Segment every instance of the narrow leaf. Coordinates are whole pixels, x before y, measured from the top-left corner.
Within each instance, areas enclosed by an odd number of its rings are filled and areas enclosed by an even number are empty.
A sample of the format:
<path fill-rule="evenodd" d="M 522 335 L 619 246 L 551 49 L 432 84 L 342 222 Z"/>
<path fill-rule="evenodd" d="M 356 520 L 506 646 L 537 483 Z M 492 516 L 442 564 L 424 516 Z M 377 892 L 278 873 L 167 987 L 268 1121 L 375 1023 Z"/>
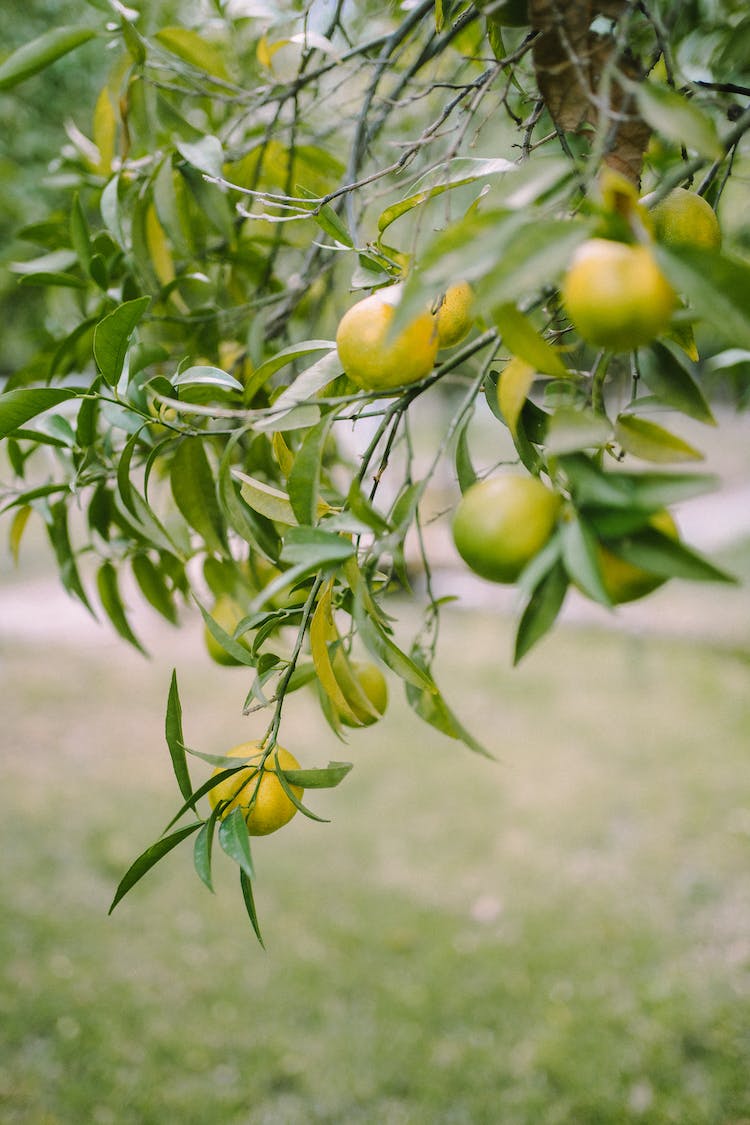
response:
<path fill-rule="evenodd" d="M 105 561 L 99 569 L 97 575 L 97 588 L 102 605 L 109 618 L 119 635 L 143 654 L 147 655 L 146 650 L 133 632 L 129 624 L 119 589 L 117 571 L 111 562 Z"/>
<path fill-rule="evenodd" d="M 517 629 L 514 654 L 514 664 L 517 665 L 536 643 L 551 629 L 562 607 L 568 587 L 568 578 L 561 563 L 557 563 L 548 572 L 533 592 L 524 610 Z"/>
<path fill-rule="evenodd" d="M 296 456 L 287 483 L 290 501 L 295 515 L 299 523 L 305 525 L 313 525 L 317 519 L 319 507 L 319 489 L 322 457 L 333 417 L 330 413 L 308 432 Z"/>
<path fill-rule="evenodd" d="M 64 388 L 38 387 L 40 388 L 18 388 L 0 395 L 0 438 L 7 436 L 32 418 L 66 400 L 76 396 L 76 391 Z"/>
<path fill-rule="evenodd" d="M 724 153 L 713 119 L 697 107 L 694 103 L 675 91 L 649 82 L 643 82 L 636 86 L 636 97 L 640 114 L 655 131 L 675 143 L 686 147 L 711 160 L 721 160 Z"/>
<path fill-rule="evenodd" d="M 218 837 L 220 845 L 224 851 L 241 869 L 251 880 L 255 875 L 250 846 L 249 835 L 242 808 L 237 806 L 220 822 L 218 833 Z"/>
<path fill-rule="evenodd" d="M 678 358 L 670 349 L 659 343 L 655 343 L 640 353 L 640 370 L 645 383 L 664 403 L 701 422 L 716 425 L 716 421 L 702 390 L 691 372 L 686 359 Z"/>
<path fill-rule="evenodd" d="M 41 71 L 74 49 L 96 36 L 95 30 L 65 26 L 50 31 L 32 41 L 21 46 L 0 64 L 0 91 L 9 89 L 31 76 Z"/>
<path fill-rule="evenodd" d="M 605 606 L 611 606 L 611 601 L 604 586 L 597 556 L 597 540 L 595 534 L 585 521 L 574 516 L 561 524 L 561 537 L 562 559 L 568 576 L 588 597 Z"/>
<path fill-rule="evenodd" d="M 522 358 L 513 357 L 500 374 L 497 386 L 497 403 L 502 416 L 515 440 L 518 435 L 518 425 L 521 413 L 534 382 L 535 368 Z"/>
<path fill-rule="evenodd" d="M 252 889 L 252 881 L 242 869 L 240 871 L 240 880 L 244 903 L 254 931 L 257 939 L 262 948 L 265 948 L 260 929 Z"/>
<path fill-rule="evenodd" d="M 214 475 L 201 437 L 190 437 L 182 440 L 178 446 L 173 458 L 170 473 L 171 490 L 177 507 L 189 525 L 199 534 L 210 551 L 221 553 L 225 546 L 225 531 L 218 500 Z"/>
<path fill-rule="evenodd" d="M 185 750 L 182 722 L 182 710 L 178 687 L 176 670 L 173 670 L 168 697 L 165 719 L 165 735 L 175 776 L 181 793 L 188 803 L 188 807 L 195 809 L 192 786 Z"/>
<path fill-rule="evenodd" d="M 134 862 L 124 876 L 117 888 L 108 912 L 110 914 L 121 900 L 144 875 L 157 863 L 173 849 L 189 836 L 201 828 L 202 822 L 198 821 L 179 829 L 169 836 L 163 837 L 144 851 Z"/>

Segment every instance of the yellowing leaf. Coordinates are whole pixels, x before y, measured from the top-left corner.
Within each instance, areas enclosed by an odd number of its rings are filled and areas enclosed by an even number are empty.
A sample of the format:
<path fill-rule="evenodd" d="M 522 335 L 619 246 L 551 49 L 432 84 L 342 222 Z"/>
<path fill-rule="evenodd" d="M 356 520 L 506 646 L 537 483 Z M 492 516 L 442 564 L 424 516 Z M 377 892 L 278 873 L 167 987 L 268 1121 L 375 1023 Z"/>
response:
<path fill-rule="evenodd" d="M 322 591 L 310 624 L 310 640 L 312 657 L 320 684 L 332 705 L 331 719 L 336 727 L 341 716 L 355 725 L 362 725 L 350 707 L 337 681 L 331 662 L 328 645 L 340 640 L 333 618 L 331 604 L 332 580 L 328 581 Z"/>
<path fill-rule="evenodd" d="M 518 420 L 533 383 L 536 372 L 534 367 L 518 356 L 514 356 L 507 365 L 500 376 L 497 389 L 498 405 L 513 437 L 516 438 Z"/>
<path fill-rule="evenodd" d="M 33 509 L 28 505 L 24 505 L 18 509 L 12 521 L 9 536 L 9 541 L 12 557 L 15 565 L 18 565 L 21 540 L 29 517 Z"/>
<path fill-rule="evenodd" d="M 240 483 L 241 494 L 246 503 L 255 511 L 273 521 L 291 526 L 297 525 L 297 521 L 287 494 L 264 482 L 250 476 L 234 468 L 231 473 Z"/>
<path fill-rule="evenodd" d="M 666 463 L 691 460 L 703 460 L 703 454 L 685 441 L 662 427 L 648 420 L 630 415 L 620 415 L 616 422 L 614 433 L 615 439 L 625 451 L 639 458 L 656 463 Z"/>
<path fill-rule="evenodd" d="M 175 277 L 175 269 L 170 247 L 163 229 L 160 223 L 154 205 L 150 204 L 146 212 L 145 229 L 147 247 L 157 278 L 162 285 L 168 285 Z"/>
<path fill-rule="evenodd" d="M 294 464 L 294 456 L 287 445 L 283 435 L 277 431 L 272 435 L 272 449 L 284 477 L 288 478 Z"/>
<path fill-rule="evenodd" d="M 563 378 L 569 377 L 569 373 L 558 351 L 544 339 L 534 327 L 530 320 L 512 304 L 508 303 L 500 306 L 494 311 L 493 318 L 501 334 L 505 346 L 516 356 L 530 364 L 540 373 Z"/>
<path fill-rule="evenodd" d="M 98 97 L 94 108 L 93 121 L 93 139 L 99 153 L 98 173 L 105 176 L 110 175 L 115 154 L 115 147 L 117 128 L 117 118 L 110 94 L 109 88 L 105 84 Z"/>
<path fill-rule="evenodd" d="M 207 41 L 195 31 L 180 27 L 167 27 L 158 32 L 155 37 L 166 50 L 193 66 L 215 77 L 225 80 L 229 78 L 222 51 L 214 44 Z"/>
<path fill-rule="evenodd" d="M 273 56 L 290 41 L 285 39 L 272 43 L 269 42 L 268 37 L 264 35 L 258 42 L 256 50 L 256 54 L 259 64 L 265 68 L 271 70 L 273 69 Z"/>

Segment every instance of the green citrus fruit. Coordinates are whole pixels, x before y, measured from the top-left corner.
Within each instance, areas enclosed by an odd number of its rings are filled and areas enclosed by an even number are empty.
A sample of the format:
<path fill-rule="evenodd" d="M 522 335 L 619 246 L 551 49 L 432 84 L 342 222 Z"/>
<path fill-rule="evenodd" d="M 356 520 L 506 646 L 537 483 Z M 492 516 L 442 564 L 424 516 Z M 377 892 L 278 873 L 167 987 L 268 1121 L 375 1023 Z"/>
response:
<path fill-rule="evenodd" d="M 676 188 L 650 209 L 656 238 L 667 246 L 681 246 L 712 250 L 721 247 L 721 232 L 715 212 L 707 201 L 696 193 L 683 188 Z M 650 195 L 641 200 L 648 206 Z"/>
<path fill-rule="evenodd" d="M 438 341 L 439 348 L 452 347 L 461 341 L 470 331 L 473 321 L 473 292 L 468 282 L 462 281 L 449 287 L 446 291 L 436 314 Z"/>
<path fill-rule="evenodd" d="M 249 835 L 267 835 L 277 830 L 290 821 L 298 810 L 284 790 L 276 772 L 277 767 L 282 770 L 297 770 L 301 767 L 295 757 L 284 748 L 277 746 L 271 751 L 259 772 L 259 766 L 263 752 L 258 742 L 247 742 L 233 748 L 224 756 L 248 759 L 250 764 L 216 785 L 208 794 L 210 805 L 214 808 L 222 801 L 229 802 L 219 815 L 224 818 L 236 808 L 241 807 Z M 300 786 L 290 785 L 290 789 L 299 801 L 305 791 Z M 229 767 L 221 766 L 214 771 L 213 777 Z"/>
<path fill-rule="evenodd" d="M 336 338 L 339 357 L 344 370 L 351 380 L 364 390 L 382 391 L 413 383 L 425 377 L 432 370 L 438 349 L 438 337 L 435 318 L 428 309 L 420 313 L 400 332 L 391 338 L 390 329 L 395 313 L 396 294 L 389 294 L 387 290 L 360 300 L 346 312 L 339 323 Z"/>
<path fill-rule="evenodd" d="M 472 485 L 459 502 L 453 521 L 453 536 L 458 552 L 471 569 L 484 578 L 498 583 L 512 583 L 517 579 L 527 564 L 547 542 L 554 530 L 561 498 L 534 477 L 509 474 L 490 478 Z"/>
<path fill-rule="evenodd" d="M 375 723 L 385 712 L 388 700 L 387 683 L 379 667 L 372 661 L 348 660 L 339 649 L 333 658 L 332 667 L 343 696 L 358 722 L 356 723 L 346 715 L 340 715 L 341 724 L 348 726 L 366 726 Z M 369 708 L 365 700 L 369 702 Z"/>
<path fill-rule="evenodd" d="M 572 323 L 584 340 L 599 347 L 617 351 L 631 350 L 649 343 L 668 327 L 676 302 L 676 294 L 662 273 L 649 248 L 641 245 L 631 245 L 607 239 L 595 238 L 584 242 L 575 253 L 562 285 L 562 299 Z"/>
<path fill-rule="evenodd" d="M 643 597 L 654 591 L 666 581 L 663 577 L 657 576 L 619 557 L 603 544 L 599 546 L 598 559 L 604 587 L 612 603 L 616 605 L 632 601 Z M 665 509 L 656 513 L 648 520 L 648 524 L 665 535 L 675 539 L 678 537 L 678 530 L 674 520 L 670 513 Z"/>
<path fill-rule="evenodd" d="M 216 599 L 210 613 L 219 626 L 232 637 L 238 624 L 244 615 L 240 606 L 229 594 L 222 593 Z M 241 663 L 223 648 L 210 631 L 208 626 L 204 624 L 204 638 L 207 651 L 211 657 L 216 663 L 227 666 L 236 666 Z M 239 643 L 245 645 L 244 639 L 240 639 Z"/>

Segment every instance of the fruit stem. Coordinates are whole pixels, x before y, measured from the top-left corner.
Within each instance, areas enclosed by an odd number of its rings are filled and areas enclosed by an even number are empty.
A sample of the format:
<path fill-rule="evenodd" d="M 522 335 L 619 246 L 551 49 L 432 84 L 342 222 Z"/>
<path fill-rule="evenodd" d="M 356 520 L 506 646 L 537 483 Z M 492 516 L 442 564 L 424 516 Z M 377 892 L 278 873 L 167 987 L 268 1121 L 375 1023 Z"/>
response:
<path fill-rule="evenodd" d="M 613 353 L 605 350 L 603 350 L 599 355 L 594 366 L 591 389 L 591 402 L 592 408 L 596 414 L 606 417 L 606 411 L 604 401 L 603 387 L 608 367 Z"/>

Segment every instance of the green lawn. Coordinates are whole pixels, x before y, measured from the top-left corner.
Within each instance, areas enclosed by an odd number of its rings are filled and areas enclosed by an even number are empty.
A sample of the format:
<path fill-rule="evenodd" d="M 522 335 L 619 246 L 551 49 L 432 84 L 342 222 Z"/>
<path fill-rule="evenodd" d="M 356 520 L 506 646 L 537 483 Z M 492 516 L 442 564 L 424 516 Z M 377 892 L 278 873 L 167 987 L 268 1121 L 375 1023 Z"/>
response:
<path fill-rule="evenodd" d="M 107 918 L 113 888 L 133 857 L 156 837 L 179 802 L 160 728 L 172 665 L 178 664 L 188 743 L 215 753 L 259 732 L 238 714 L 246 684 L 242 670 L 221 670 L 203 656 L 197 624 L 182 635 L 151 630 L 150 663 L 110 639 L 1 641 L 3 781 L 0 797 L 0 1121 L 36 1125 L 308 1125 L 314 1123 L 408 1125 L 746 1125 L 750 1118 L 750 725 L 747 659 L 705 644 L 569 626 L 548 637 L 519 670 L 509 668 L 511 623 L 488 614 L 453 612 L 446 618 L 438 678 L 468 725 L 485 735 L 502 760 L 494 764 L 427 730 L 395 694 L 388 718 L 340 747 L 325 726 L 310 695 L 293 698 L 281 739 L 308 766 L 347 756 L 356 766 L 339 790 L 309 794 L 308 804 L 332 822 L 321 826 L 299 816 L 282 833 L 256 842 L 257 901 L 268 952 L 254 942 L 229 862 L 218 862 L 217 895 L 212 897 L 193 874 L 189 843 L 173 853 Z"/>

